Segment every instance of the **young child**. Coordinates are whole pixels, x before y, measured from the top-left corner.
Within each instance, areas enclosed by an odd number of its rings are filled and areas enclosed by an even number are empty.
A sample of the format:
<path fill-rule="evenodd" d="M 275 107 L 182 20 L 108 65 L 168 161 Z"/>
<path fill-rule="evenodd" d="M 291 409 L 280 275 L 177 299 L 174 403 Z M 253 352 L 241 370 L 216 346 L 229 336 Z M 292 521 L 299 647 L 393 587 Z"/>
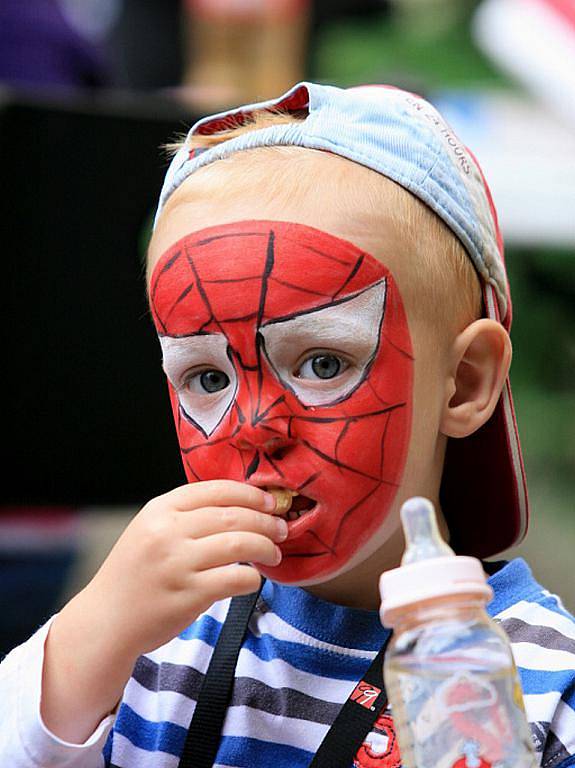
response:
<path fill-rule="evenodd" d="M 92 581 L 60 613 L 5 659 L 0 669 L 0 764 L 10 766 L 161 768 L 209 763 L 180 760 L 202 684 L 201 708 L 209 712 L 220 685 L 204 683 L 220 635 L 234 633 L 238 616 L 225 623 L 231 597 L 255 592 L 266 577 L 237 657 L 234 683 L 213 765 L 308 767 L 326 736 L 354 746 L 347 764 L 356 768 L 398 768 L 400 762 L 390 710 L 381 709 L 364 735 L 345 730 L 337 714 L 360 706 L 353 693 L 390 634 L 378 622 L 378 576 L 400 562 L 403 546 L 398 510 L 407 497 L 423 494 L 440 509 L 442 530 L 457 551 L 485 558 L 506 549 L 525 535 L 527 508 L 523 471 L 509 387 L 511 305 L 495 211 L 475 159 L 428 102 L 402 90 L 372 86 L 348 89 L 302 83 L 278 99 L 199 121 L 175 156 L 163 190 L 148 260 L 150 306 L 159 337 L 188 484 L 150 501 L 131 522 Z M 489 608 L 511 638 L 538 760 L 546 768 L 575 766 L 575 624 L 558 599 L 537 585 L 523 560 L 485 564 L 495 596 Z M 212 730 L 196 722 L 193 748 Z"/>

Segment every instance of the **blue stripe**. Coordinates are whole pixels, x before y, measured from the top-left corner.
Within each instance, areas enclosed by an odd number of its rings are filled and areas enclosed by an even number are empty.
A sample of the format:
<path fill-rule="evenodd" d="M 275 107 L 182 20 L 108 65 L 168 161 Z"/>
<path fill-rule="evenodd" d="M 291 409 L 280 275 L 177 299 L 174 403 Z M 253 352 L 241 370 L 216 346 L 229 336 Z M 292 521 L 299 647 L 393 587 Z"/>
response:
<path fill-rule="evenodd" d="M 308 768 L 314 753 L 293 747 L 251 738 L 226 736 L 222 738 L 216 760 L 220 764 L 236 766 L 240 768 L 282 768 Z"/>
<path fill-rule="evenodd" d="M 150 722 L 139 715 L 126 704 L 122 703 L 120 710 L 114 726 L 115 730 L 126 738 L 134 745 L 149 752 L 160 751 L 179 756 L 183 750 L 187 729 L 169 722 Z"/>
<path fill-rule="evenodd" d="M 336 637 L 337 643 L 345 647 L 378 652 L 390 631 L 385 629 L 381 625 L 378 611 L 357 609 L 329 603 L 302 589 L 274 582 L 267 579 L 262 590 L 262 598 L 273 611 L 288 624 L 313 638 L 324 642 L 333 643 Z"/>
<path fill-rule="evenodd" d="M 110 765 L 111 761 L 112 748 L 114 731 L 111 730 L 102 751 L 102 755 L 104 759 L 106 767 Z"/>
<path fill-rule="evenodd" d="M 214 647 L 219 636 L 223 624 L 210 616 L 206 615 L 202 615 L 196 622 L 185 629 L 180 633 L 179 638 L 187 641 L 196 639 L 200 639 L 210 646 Z"/>
<path fill-rule="evenodd" d="M 247 636 L 243 647 L 248 649 L 263 661 L 270 661 L 277 658 L 282 660 L 301 671 L 309 673 L 316 676 L 349 681 L 357 681 L 370 666 L 371 660 L 366 658 L 355 658 L 327 650 L 307 645 L 275 638 L 269 634 L 264 634 L 257 638 L 250 632 Z"/>
<path fill-rule="evenodd" d="M 532 670 L 518 667 L 523 693 L 529 695 L 550 693 L 555 691 L 561 693 L 573 686 L 573 670 L 553 671 Z"/>

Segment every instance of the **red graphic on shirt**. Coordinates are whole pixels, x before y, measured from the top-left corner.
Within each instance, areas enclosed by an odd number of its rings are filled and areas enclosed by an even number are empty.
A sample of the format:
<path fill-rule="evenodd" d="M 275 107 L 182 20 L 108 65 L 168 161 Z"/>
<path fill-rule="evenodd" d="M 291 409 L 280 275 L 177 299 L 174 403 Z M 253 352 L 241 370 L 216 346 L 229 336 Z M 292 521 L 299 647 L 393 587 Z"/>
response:
<path fill-rule="evenodd" d="M 257 567 L 274 580 L 295 583 L 335 574 L 377 534 L 388 514 L 402 477 L 410 434 L 413 362 L 407 321 L 397 286 L 387 267 L 349 242 L 304 225 L 272 221 L 245 221 L 207 229 L 187 235 L 160 258 L 153 272 L 150 289 L 151 307 L 164 352 L 175 421 L 188 480 L 234 479 L 262 487 L 277 486 L 298 491 L 287 541 L 281 544 L 283 559 L 278 567 Z M 311 359 L 327 373 L 334 364 L 331 349 L 340 352 L 340 336 L 349 362 L 343 372 L 330 380 L 311 379 Z M 198 378 L 207 370 L 208 386 L 218 390 L 206 397 L 198 389 Z M 296 508 L 302 501 L 308 509 Z"/>
<path fill-rule="evenodd" d="M 353 763 L 353 768 L 401 768 L 401 758 L 392 717 L 388 712 L 378 717 L 371 732 L 357 753 Z"/>
<path fill-rule="evenodd" d="M 351 700 L 367 709 L 372 709 L 375 701 L 381 692 L 381 689 L 362 680 L 356 687 L 350 696 Z"/>

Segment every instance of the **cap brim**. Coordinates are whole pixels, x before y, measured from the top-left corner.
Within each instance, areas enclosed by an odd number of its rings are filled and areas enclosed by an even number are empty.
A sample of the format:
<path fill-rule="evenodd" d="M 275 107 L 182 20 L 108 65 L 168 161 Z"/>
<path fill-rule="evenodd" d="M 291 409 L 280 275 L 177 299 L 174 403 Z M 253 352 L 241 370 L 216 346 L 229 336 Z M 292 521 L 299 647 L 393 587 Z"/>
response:
<path fill-rule="evenodd" d="M 509 379 L 507 379 L 495 411 L 486 424 L 467 438 L 450 438 L 448 442 L 441 491 L 442 508 L 452 537 L 451 543 L 458 554 L 467 554 L 482 558 L 495 555 L 519 543 L 526 534 L 528 522 L 528 501 L 525 474 Z M 494 319 L 500 319 L 490 290 L 485 291 L 486 315 Z"/>

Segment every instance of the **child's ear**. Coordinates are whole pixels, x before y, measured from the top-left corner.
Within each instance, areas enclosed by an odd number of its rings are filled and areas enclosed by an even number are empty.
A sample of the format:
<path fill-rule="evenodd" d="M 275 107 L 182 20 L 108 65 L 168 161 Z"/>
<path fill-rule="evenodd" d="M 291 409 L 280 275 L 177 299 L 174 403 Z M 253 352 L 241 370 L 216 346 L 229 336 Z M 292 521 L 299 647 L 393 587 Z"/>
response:
<path fill-rule="evenodd" d="M 459 438 L 472 434 L 490 418 L 496 406 L 510 367 L 512 351 L 509 335 L 500 323 L 489 319 L 481 319 L 470 324 L 454 340 L 451 351 L 445 398 L 440 427 L 441 432 L 447 436 Z"/>

